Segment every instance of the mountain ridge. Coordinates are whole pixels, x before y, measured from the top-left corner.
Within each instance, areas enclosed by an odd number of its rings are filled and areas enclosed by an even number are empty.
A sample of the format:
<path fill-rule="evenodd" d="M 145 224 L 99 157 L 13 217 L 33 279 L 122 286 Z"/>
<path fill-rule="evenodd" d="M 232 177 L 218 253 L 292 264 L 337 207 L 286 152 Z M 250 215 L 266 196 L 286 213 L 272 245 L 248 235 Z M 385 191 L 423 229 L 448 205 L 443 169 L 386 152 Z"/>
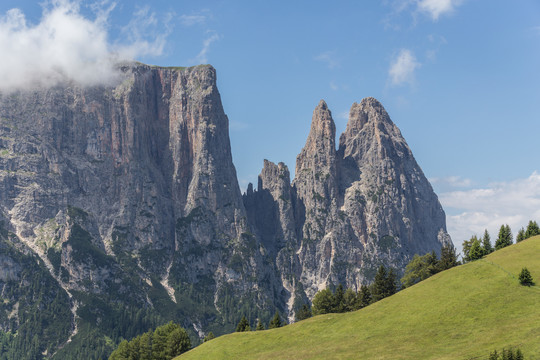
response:
<path fill-rule="evenodd" d="M 382 264 L 402 269 L 414 251 L 439 251 L 447 236 L 443 209 L 405 142 L 380 103 L 368 99 L 351 108 L 351 117 L 363 127 L 343 133 L 336 151 L 335 126 L 328 106 L 322 100 L 313 113 L 312 130 L 296 162 L 296 177 L 291 181 L 287 165 L 265 161 L 256 191 L 251 184 L 244 196 L 240 191 L 231 152 L 227 118 L 218 92 L 216 70 L 208 65 L 185 68 L 166 68 L 137 64 L 125 64 L 118 85 L 80 87 L 71 83 L 54 87 L 0 94 L 0 216 L 6 232 L 5 241 L 15 236 L 26 249 L 39 256 L 43 273 L 48 273 L 71 299 L 72 319 L 70 340 L 57 355 L 67 358 L 94 332 L 106 354 L 107 338 L 114 342 L 141 329 L 168 320 L 178 321 L 200 339 L 210 330 L 217 334 L 232 331 L 241 313 L 250 319 L 269 319 L 276 309 L 293 320 L 295 311 L 307 302 L 320 287 L 339 282 L 353 288 L 372 279 L 376 267 Z M 117 332 L 111 320 L 124 317 L 137 326 Z M 2 314 L 17 314 L 15 299 L 8 299 Z M 16 331 L 17 325 L 6 320 L 0 324 L 3 331 Z M 6 271 L 16 270 L 16 262 L 6 261 Z M 138 321 L 129 317 L 141 309 Z"/>

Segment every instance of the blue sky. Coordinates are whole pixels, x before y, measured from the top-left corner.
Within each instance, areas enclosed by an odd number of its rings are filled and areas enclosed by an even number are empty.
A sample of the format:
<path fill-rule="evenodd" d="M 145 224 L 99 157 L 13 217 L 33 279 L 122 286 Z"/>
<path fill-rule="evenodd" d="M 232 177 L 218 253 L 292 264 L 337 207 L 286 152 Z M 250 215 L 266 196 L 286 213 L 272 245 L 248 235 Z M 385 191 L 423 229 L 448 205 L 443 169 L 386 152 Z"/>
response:
<path fill-rule="evenodd" d="M 210 62 L 218 71 L 218 84 L 229 120 L 234 161 L 242 190 L 251 182 L 256 183 L 264 159 L 285 162 L 293 173 L 296 156 L 304 145 L 310 126 L 312 112 L 320 99 L 325 99 L 333 113 L 338 135 L 345 129 L 348 111 L 352 103 L 370 95 L 380 100 L 402 132 L 424 172 L 431 181 L 446 211 L 449 230 L 456 244 L 487 227 L 494 239 L 501 223 L 509 223 L 514 233 L 530 219 L 540 220 L 540 174 L 538 141 L 540 130 L 540 2 L 531 0 L 397 0 L 375 1 L 115 1 L 86 2 L 60 1 L 48 2 L 4 0 L 0 4 L 0 27 L 12 29 L 0 36 L 0 67 L 9 68 L 6 54 L 12 54 L 13 35 L 39 26 L 55 8 L 68 8 L 63 14 L 95 30 L 105 38 L 96 45 L 96 51 L 122 51 L 145 63 L 167 66 L 186 66 Z M 76 62 L 80 60 L 68 46 L 65 57 Z M 99 37 L 93 32 L 83 44 L 83 48 Z M 22 16 L 25 20 L 24 26 L 9 24 Z M 21 9 L 14 17 L 13 8 Z"/>

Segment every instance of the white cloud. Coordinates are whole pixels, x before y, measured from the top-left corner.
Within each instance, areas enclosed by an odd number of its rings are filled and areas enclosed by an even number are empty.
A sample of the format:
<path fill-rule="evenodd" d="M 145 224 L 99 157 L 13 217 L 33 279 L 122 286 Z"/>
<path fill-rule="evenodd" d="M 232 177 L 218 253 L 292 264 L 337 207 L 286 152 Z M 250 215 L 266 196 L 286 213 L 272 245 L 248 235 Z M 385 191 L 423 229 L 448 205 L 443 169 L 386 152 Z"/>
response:
<path fill-rule="evenodd" d="M 211 44 L 216 41 L 220 39 L 220 37 L 218 34 L 210 32 L 210 34 L 203 42 L 202 48 L 198 55 L 192 60 L 200 64 L 204 64 L 208 63 L 208 59 L 207 56 L 210 49 Z"/>
<path fill-rule="evenodd" d="M 431 178 L 429 180 L 431 184 L 439 188 L 450 190 L 451 189 L 453 190 L 457 188 L 462 188 L 471 187 L 472 183 L 471 179 L 465 178 L 458 176 L 450 176 L 441 178 L 437 177 Z"/>
<path fill-rule="evenodd" d="M 406 83 L 412 84 L 414 81 L 414 71 L 421 65 L 417 61 L 414 55 L 410 50 L 406 49 L 402 49 L 397 56 L 392 62 L 390 66 L 389 73 L 390 80 L 392 85 L 400 85 Z"/>
<path fill-rule="evenodd" d="M 326 64 L 328 68 L 332 69 L 337 68 L 340 64 L 337 58 L 335 51 L 328 51 L 323 53 L 322 53 L 314 57 L 315 60 L 318 61 L 322 62 Z"/>
<path fill-rule="evenodd" d="M 453 13 L 454 9 L 461 4 L 463 0 L 417 0 L 417 10 L 430 16 L 433 21 L 437 21 L 441 15 Z"/>
<path fill-rule="evenodd" d="M 38 24 L 29 24 L 20 9 L 10 9 L 0 19 L 0 90 L 3 91 L 40 86 L 50 86 L 64 80 L 69 79 L 84 85 L 92 85 L 109 82 L 116 77 L 115 64 L 120 61 L 129 60 L 142 55 L 160 55 L 163 49 L 167 33 L 156 34 L 156 30 L 162 26 L 154 14 L 145 9 L 138 11 L 122 33 L 126 40 L 111 42 L 108 32 L 108 17 L 116 4 L 104 1 L 91 7 L 95 14 L 95 19 L 89 19 L 81 14 L 79 1 L 61 0 L 53 0 L 43 5 L 42 16 Z M 153 37 L 150 41 L 149 34 Z"/>
<path fill-rule="evenodd" d="M 463 191 L 453 191 L 440 194 L 439 198 L 447 214 L 448 231 L 457 246 L 461 245 L 462 241 L 468 239 L 474 234 L 481 235 L 485 228 L 489 231 L 494 242 L 501 224 L 509 224 L 515 236 L 520 227 L 526 226 L 529 220 L 540 220 L 540 174 L 535 172 L 526 179 L 517 179 L 512 181 L 489 184 L 486 188 L 480 188 Z"/>
<path fill-rule="evenodd" d="M 181 15 L 180 17 L 180 21 L 183 26 L 189 27 L 194 25 L 203 24 L 206 22 L 206 16 L 204 15 Z"/>

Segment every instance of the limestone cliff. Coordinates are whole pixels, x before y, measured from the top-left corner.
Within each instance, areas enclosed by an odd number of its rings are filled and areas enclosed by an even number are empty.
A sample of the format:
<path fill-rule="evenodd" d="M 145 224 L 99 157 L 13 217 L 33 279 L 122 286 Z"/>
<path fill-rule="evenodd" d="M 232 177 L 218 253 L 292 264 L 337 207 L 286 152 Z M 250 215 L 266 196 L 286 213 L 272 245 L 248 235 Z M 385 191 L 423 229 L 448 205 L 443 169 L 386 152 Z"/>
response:
<path fill-rule="evenodd" d="M 287 291 L 285 295 L 290 316 L 306 298 L 311 299 L 318 290 L 341 283 L 356 290 L 372 281 L 378 266 L 392 267 L 401 273 L 414 254 L 424 254 L 433 250 L 439 252 L 442 245 L 450 241 L 446 229 L 444 212 L 434 192 L 414 158 L 409 147 L 381 104 L 373 98 L 366 98 L 359 104 L 352 105 L 346 131 L 341 135 L 338 151 L 335 144 L 335 126 L 329 109 L 323 100 L 314 110 L 311 128 L 306 143 L 297 158 L 295 179 L 289 189 L 283 182 L 288 176 L 278 179 L 277 167 L 266 161 L 259 179 L 258 191 L 250 191 L 244 196 L 249 216 L 260 234 L 274 234 L 270 240 L 278 257 L 275 264 L 281 274 L 282 283 Z M 293 209 L 283 211 L 282 198 L 290 199 Z M 278 232 L 284 226 L 297 231 Z M 280 164 L 279 168 L 284 169 L 286 165 Z"/>
<path fill-rule="evenodd" d="M 136 309 L 152 309 L 165 319 L 174 319 L 202 335 L 211 328 L 218 332 L 231 331 L 240 308 L 250 313 L 252 318 L 269 317 L 274 310 L 274 273 L 263 264 L 263 248 L 250 230 L 232 161 L 227 121 L 216 85 L 216 72 L 210 65 L 190 68 L 161 68 L 138 64 L 127 64 L 122 67 L 122 82 L 114 86 L 81 87 L 71 84 L 0 95 L 0 211 L 6 229 L 41 258 L 58 283 L 70 295 L 74 322 L 98 326 L 104 319 L 84 314 L 124 311 L 121 306 Z M 6 272 L 7 279 L 14 269 Z"/>
<path fill-rule="evenodd" d="M 307 142 L 297 158 L 295 179 L 291 182 L 288 166 L 265 161 L 256 189 L 251 185 L 243 197 L 240 192 L 230 150 L 228 123 L 216 84 L 216 72 L 211 66 L 165 68 L 136 64 L 121 65 L 121 80 L 117 85 L 84 87 L 69 82 L 54 87 L 0 94 L 0 285 L 11 293 L 45 301 L 39 304 L 18 301 L 16 295 L 2 295 L 6 305 L 0 309 L 0 330 L 23 333 L 34 326 L 22 315 L 40 306 L 53 310 L 64 304 L 62 330 L 49 337 L 42 328 L 35 352 L 64 359 L 76 358 L 80 348 L 104 349 L 96 357 L 106 357 L 111 342 L 136 335 L 162 322 L 174 319 L 190 330 L 193 337 L 203 337 L 209 330 L 217 334 L 231 331 L 244 314 L 254 327 L 257 318 L 268 321 L 276 309 L 293 320 L 295 310 L 312 298 L 316 291 L 332 283 L 356 287 L 371 281 L 380 263 L 401 270 L 414 254 L 439 249 L 447 239 L 444 212 L 406 143 L 380 103 L 370 98 L 352 106 L 349 122 L 336 151 L 336 131 L 330 110 L 323 100 L 316 106 Z M 36 286 L 18 283 L 29 276 L 22 268 L 35 260 L 34 272 L 43 280 Z"/>

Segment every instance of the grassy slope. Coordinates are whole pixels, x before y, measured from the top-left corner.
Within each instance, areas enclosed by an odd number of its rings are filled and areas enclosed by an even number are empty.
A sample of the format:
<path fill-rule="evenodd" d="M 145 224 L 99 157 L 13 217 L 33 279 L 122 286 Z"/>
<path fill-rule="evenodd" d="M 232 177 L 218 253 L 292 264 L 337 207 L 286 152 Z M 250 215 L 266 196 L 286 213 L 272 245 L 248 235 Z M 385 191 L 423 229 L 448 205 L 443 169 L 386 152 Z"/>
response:
<path fill-rule="evenodd" d="M 486 359 L 490 351 L 510 346 L 520 346 L 527 359 L 540 359 L 540 286 L 526 287 L 520 285 L 516 277 L 525 265 L 530 271 L 535 282 L 540 285 L 540 235 L 496 252 L 483 259 L 438 274 L 393 296 L 354 313 L 322 315 L 278 329 L 246 333 L 235 333 L 219 337 L 194 349 L 177 359 L 349 359 L 353 358 L 372 359 Z"/>

